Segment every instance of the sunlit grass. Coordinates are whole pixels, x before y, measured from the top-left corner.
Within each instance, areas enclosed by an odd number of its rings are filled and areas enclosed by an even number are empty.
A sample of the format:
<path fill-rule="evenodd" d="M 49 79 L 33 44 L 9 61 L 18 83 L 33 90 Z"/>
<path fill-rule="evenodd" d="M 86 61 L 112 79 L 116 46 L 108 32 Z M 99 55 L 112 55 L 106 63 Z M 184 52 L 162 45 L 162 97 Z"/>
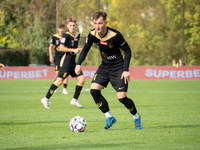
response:
<path fill-rule="evenodd" d="M 150 149 L 154 150 L 167 149 L 193 149 L 199 149 L 200 145 L 200 80 L 132 80 L 129 85 L 128 97 L 134 100 L 138 111 L 141 115 L 144 128 L 143 130 L 135 130 L 133 119 L 127 109 L 117 100 L 116 93 L 110 85 L 102 91 L 103 94 L 108 101 L 112 113 L 118 121 L 108 130 L 104 130 L 105 121 L 105 117 L 96 106 L 89 91 L 91 81 L 87 80 L 79 99 L 84 108 L 80 108 L 70 105 L 70 101 L 73 96 L 77 80 L 69 80 L 68 89 L 69 95 L 62 95 L 62 87 L 61 85 L 51 99 L 50 110 L 45 109 L 40 101 L 45 95 L 53 81 L 51 80 L 0 80 L 0 149 L 39 149 L 91 149 L 102 150 L 143 149 L 145 150 Z M 77 133 L 71 132 L 68 125 L 71 118 L 78 115 L 83 116 L 87 122 L 87 129 L 82 133 Z"/>

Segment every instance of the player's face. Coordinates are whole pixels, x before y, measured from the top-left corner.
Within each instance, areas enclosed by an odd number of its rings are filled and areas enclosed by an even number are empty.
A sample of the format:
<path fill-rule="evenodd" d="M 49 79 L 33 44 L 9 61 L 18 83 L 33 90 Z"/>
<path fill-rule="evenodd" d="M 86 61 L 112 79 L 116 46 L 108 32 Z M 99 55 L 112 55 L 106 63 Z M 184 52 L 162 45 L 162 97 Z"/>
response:
<path fill-rule="evenodd" d="M 70 33 L 74 33 L 75 31 L 76 25 L 77 24 L 73 22 L 69 22 L 67 25 L 68 28 Z"/>
<path fill-rule="evenodd" d="M 58 28 L 59 35 L 61 35 L 62 36 L 64 32 L 65 28 Z"/>
<path fill-rule="evenodd" d="M 101 15 L 97 20 L 93 20 L 94 24 L 94 27 L 97 32 L 101 35 L 103 36 L 106 32 L 106 29 L 107 21 L 103 20 L 103 18 Z"/>

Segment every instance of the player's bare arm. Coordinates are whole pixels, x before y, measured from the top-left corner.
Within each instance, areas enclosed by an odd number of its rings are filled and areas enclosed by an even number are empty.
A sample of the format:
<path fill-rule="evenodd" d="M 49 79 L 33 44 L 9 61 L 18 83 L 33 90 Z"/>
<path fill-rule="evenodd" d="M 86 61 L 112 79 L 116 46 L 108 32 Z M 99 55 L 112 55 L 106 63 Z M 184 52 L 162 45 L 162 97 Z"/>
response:
<path fill-rule="evenodd" d="M 52 53 L 53 48 L 53 44 L 50 44 L 49 49 L 49 60 L 52 64 L 54 60 Z"/>
<path fill-rule="evenodd" d="M 82 48 L 78 47 L 79 48 L 68 48 L 65 46 L 61 44 L 60 47 L 59 51 L 67 52 L 71 52 L 78 53 L 82 51 Z"/>

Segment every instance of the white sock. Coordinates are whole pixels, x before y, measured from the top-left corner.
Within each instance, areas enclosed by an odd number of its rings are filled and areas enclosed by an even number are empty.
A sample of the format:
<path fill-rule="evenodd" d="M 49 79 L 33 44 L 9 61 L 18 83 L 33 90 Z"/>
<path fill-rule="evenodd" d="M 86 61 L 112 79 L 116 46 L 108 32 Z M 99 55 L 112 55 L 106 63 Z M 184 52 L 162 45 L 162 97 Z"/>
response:
<path fill-rule="evenodd" d="M 139 118 L 139 114 L 137 112 L 136 114 L 131 116 L 133 116 L 133 119 L 138 119 Z"/>
<path fill-rule="evenodd" d="M 45 97 L 45 101 L 48 101 L 49 99 Z"/>
<path fill-rule="evenodd" d="M 108 112 L 104 113 L 106 117 L 106 118 L 111 117 L 112 117 L 112 115 L 110 111 L 110 109 Z"/>
<path fill-rule="evenodd" d="M 76 101 L 78 99 L 73 98 L 72 101 Z"/>

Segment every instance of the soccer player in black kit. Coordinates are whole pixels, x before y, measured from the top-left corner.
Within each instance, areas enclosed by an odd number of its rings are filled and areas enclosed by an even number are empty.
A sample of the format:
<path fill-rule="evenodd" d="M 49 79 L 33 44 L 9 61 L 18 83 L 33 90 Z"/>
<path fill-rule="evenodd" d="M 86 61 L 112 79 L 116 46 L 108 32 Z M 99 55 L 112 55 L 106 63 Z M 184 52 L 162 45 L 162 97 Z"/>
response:
<path fill-rule="evenodd" d="M 78 42 L 80 38 L 80 34 L 76 32 L 75 33 L 76 23 L 76 19 L 74 18 L 70 18 L 68 19 L 67 20 L 67 26 L 69 30 L 69 32 L 67 32 L 63 35 L 60 46 L 60 51 L 66 52 L 65 53 L 61 60 L 61 67 L 59 70 L 58 76 L 56 80 L 50 87 L 45 97 L 41 99 L 41 101 L 46 109 L 50 109 L 49 106 L 49 100 L 52 95 L 57 88 L 62 84 L 63 80 L 69 76 L 70 74 L 72 77 L 76 77 L 78 80 L 78 82 L 76 86 L 75 91 L 73 98 L 70 103 L 72 105 L 74 105 L 80 108 L 84 107 L 83 106 L 79 104 L 78 99 L 79 96 L 83 86 L 85 82 L 85 79 L 81 70 L 79 75 L 76 74 L 74 69 L 76 64 L 75 62 L 76 54 L 80 52 L 81 52 L 82 48 L 78 47 Z"/>
<path fill-rule="evenodd" d="M 58 26 L 58 33 L 53 35 L 50 42 L 49 49 L 49 61 L 52 63 L 54 63 L 55 69 L 55 76 L 54 81 L 56 81 L 58 74 L 58 72 L 60 68 L 60 61 L 65 52 L 63 52 L 59 51 L 60 46 L 60 42 L 64 33 L 65 27 L 65 25 L 61 23 Z M 63 87 L 64 85 L 62 92 L 64 94 L 68 94 L 67 89 L 66 91 L 68 80 L 68 78 L 65 78 L 63 81 Z M 55 44 L 55 56 L 54 59 L 52 53 L 53 51 L 53 47 Z"/>
<path fill-rule="evenodd" d="M 89 50 L 93 43 L 97 46 L 101 53 L 102 60 L 101 64 L 98 68 L 94 76 L 91 84 L 91 88 L 90 92 L 95 102 L 101 111 L 105 114 L 106 118 L 106 125 L 103 127 L 106 129 L 110 128 L 117 120 L 113 116 L 109 108 L 108 103 L 101 93 L 101 90 L 105 87 L 107 87 L 109 81 L 113 87 L 116 91 L 118 100 L 129 110 L 133 117 L 135 124 L 135 129 L 141 129 L 143 128 L 141 120 L 141 117 L 137 111 L 134 103 L 131 99 L 127 97 L 128 83 L 130 80 L 129 65 L 131 57 L 131 50 L 128 44 L 125 40 L 120 32 L 112 28 L 106 27 L 107 23 L 106 19 L 107 15 L 106 12 L 100 12 L 96 12 L 93 16 L 94 28 L 88 35 L 86 42 L 79 56 L 75 70 L 76 74 L 79 74 L 81 71 L 81 64 L 84 60 Z M 124 54 L 124 59 L 123 57 L 120 48 Z"/>

